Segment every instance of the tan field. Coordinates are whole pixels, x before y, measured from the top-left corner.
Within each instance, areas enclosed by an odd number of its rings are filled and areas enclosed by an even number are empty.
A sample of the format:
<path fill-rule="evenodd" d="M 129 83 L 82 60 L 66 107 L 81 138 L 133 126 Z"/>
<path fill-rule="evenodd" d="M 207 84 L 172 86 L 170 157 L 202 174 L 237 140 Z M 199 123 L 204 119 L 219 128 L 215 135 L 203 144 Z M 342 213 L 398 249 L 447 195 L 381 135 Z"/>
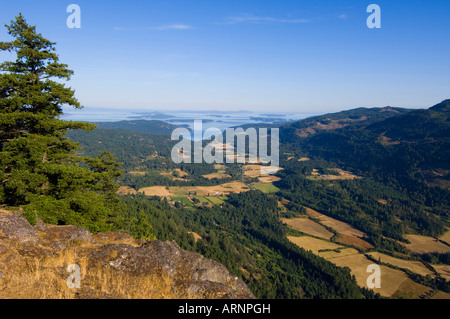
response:
<path fill-rule="evenodd" d="M 447 232 L 439 238 L 441 240 L 445 242 L 450 245 L 450 229 L 447 228 Z"/>
<path fill-rule="evenodd" d="M 224 194 L 237 193 L 245 192 L 251 189 L 246 185 L 240 181 L 232 181 L 234 182 L 225 183 L 220 185 L 210 186 L 198 186 L 176 187 L 170 187 L 170 192 L 178 196 L 188 195 L 188 193 L 195 193 L 199 196 L 206 196 L 215 194 L 224 195 Z"/>
<path fill-rule="evenodd" d="M 424 236 L 418 235 L 404 235 L 404 239 L 405 238 L 410 241 L 410 244 L 400 243 L 408 249 L 415 253 L 420 254 L 431 252 L 440 252 L 438 253 L 450 252 L 450 247 L 442 243 L 431 237 Z"/>
<path fill-rule="evenodd" d="M 203 177 L 211 180 L 212 179 L 218 179 L 231 178 L 231 176 L 227 174 L 223 173 L 211 173 L 213 174 L 202 175 Z"/>
<path fill-rule="evenodd" d="M 443 299 L 447 300 L 450 299 L 450 293 L 447 293 L 440 291 L 438 292 L 432 297 L 430 298 L 433 299 Z"/>
<path fill-rule="evenodd" d="M 244 175 L 248 177 L 260 177 L 262 174 L 262 168 L 265 166 L 259 165 L 245 165 L 243 168 L 244 171 Z"/>
<path fill-rule="evenodd" d="M 287 238 L 293 243 L 303 248 L 308 251 L 312 251 L 313 253 L 317 254 L 322 250 L 327 250 L 340 249 L 345 248 L 345 247 L 328 241 L 314 238 L 313 237 L 305 236 L 300 237 L 288 236 Z"/>
<path fill-rule="evenodd" d="M 332 251 L 334 250 L 328 251 L 323 251 L 318 253 L 319 256 L 326 259 L 330 261 L 334 258 L 344 257 L 353 255 L 357 254 L 361 254 L 356 249 L 352 248 L 346 248 L 336 251 Z"/>
<path fill-rule="evenodd" d="M 136 194 L 137 194 L 137 191 L 133 188 L 126 186 L 122 186 L 118 188 L 117 194 L 121 195 Z"/>
<path fill-rule="evenodd" d="M 345 245 L 355 246 L 362 249 L 367 250 L 373 248 L 373 246 L 369 243 L 364 240 L 357 237 L 343 234 L 342 234 L 335 240 L 338 240 L 336 241 Z"/>
<path fill-rule="evenodd" d="M 151 187 L 143 188 L 139 189 L 140 194 L 141 193 L 143 193 L 148 196 L 157 196 L 162 197 L 171 196 L 175 195 L 169 191 L 166 187 L 162 186 L 155 186 Z"/>
<path fill-rule="evenodd" d="M 364 233 L 343 222 L 337 220 L 322 214 L 316 211 L 309 208 L 305 207 L 308 215 L 313 218 L 318 219 L 320 223 L 337 231 L 341 236 L 339 240 L 344 244 L 357 246 L 363 249 L 369 249 L 374 247 L 370 244 L 362 239 L 365 235 Z"/>
<path fill-rule="evenodd" d="M 144 176 L 148 173 L 144 171 L 131 171 L 127 173 L 134 176 Z"/>
<path fill-rule="evenodd" d="M 160 172 L 160 175 L 169 177 L 171 179 L 175 181 L 186 181 L 186 179 L 182 177 L 185 177 L 189 175 L 189 174 L 179 169 L 175 169 L 173 170 Z M 172 175 L 176 172 L 178 172 L 178 177 Z"/>
<path fill-rule="evenodd" d="M 367 280 L 370 275 L 367 271 L 367 266 L 374 264 L 373 262 L 367 259 L 362 253 L 329 259 L 330 261 L 341 267 L 347 267 L 351 269 L 351 273 L 354 274 L 359 286 L 367 288 Z M 384 266 L 380 266 L 381 274 L 381 289 L 374 288 L 373 291 L 379 293 L 383 296 L 389 297 L 393 295 L 408 278 L 404 272 Z"/>
<path fill-rule="evenodd" d="M 246 165 L 243 167 L 244 173 L 244 175 L 248 177 L 255 178 L 263 176 L 265 177 L 266 176 L 270 173 L 276 173 L 276 170 L 269 166 L 260 165 L 252 164 L 248 164 L 250 165 Z M 282 170 L 282 168 L 278 168 L 278 170 Z"/>
<path fill-rule="evenodd" d="M 448 281 L 450 281 L 450 265 L 432 265 L 435 270 L 444 278 Z"/>
<path fill-rule="evenodd" d="M 258 179 L 260 183 L 269 183 L 276 182 L 281 180 L 282 179 L 276 176 L 262 176 L 264 177 L 259 177 Z"/>
<path fill-rule="evenodd" d="M 351 248 L 346 248 L 337 244 L 324 240 L 313 238 L 308 236 L 296 237 L 288 236 L 289 240 L 297 245 L 318 255 L 341 267 L 349 267 L 356 279 L 359 286 L 367 288 L 367 278 L 371 275 L 367 271 L 367 266 L 375 264 L 355 249 Z M 402 271 L 394 269 L 384 266 L 380 266 L 381 272 L 381 289 L 372 289 L 383 296 L 388 297 L 392 296 L 408 278 L 406 274 Z"/>
<path fill-rule="evenodd" d="M 394 294 L 392 297 L 395 298 L 400 298 L 417 299 L 422 296 L 423 296 L 432 291 L 432 288 L 424 286 L 415 282 L 408 278 L 408 279 L 403 282 L 399 288 Z"/>
<path fill-rule="evenodd" d="M 433 274 L 433 272 L 429 269 L 422 263 L 419 261 L 415 261 L 405 260 L 397 258 L 384 254 L 377 252 L 371 252 L 367 254 L 369 255 L 377 260 L 379 260 L 384 263 L 385 263 L 402 268 L 407 269 L 413 272 L 424 276 Z"/>
<path fill-rule="evenodd" d="M 323 179 L 330 180 L 349 180 L 360 179 L 360 177 L 353 174 L 349 172 L 341 170 L 336 168 L 337 169 L 332 169 L 335 171 L 339 173 L 339 175 L 329 175 L 323 176 Z"/>
<path fill-rule="evenodd" d="M 306 234 L 326 239 L 330 239 L 334 234 L 329 231 L 319 224 L 308 218 L 298 218 L 290 219 L 282 218 L 281 221 L 285 223 L 292 228 Z"/>

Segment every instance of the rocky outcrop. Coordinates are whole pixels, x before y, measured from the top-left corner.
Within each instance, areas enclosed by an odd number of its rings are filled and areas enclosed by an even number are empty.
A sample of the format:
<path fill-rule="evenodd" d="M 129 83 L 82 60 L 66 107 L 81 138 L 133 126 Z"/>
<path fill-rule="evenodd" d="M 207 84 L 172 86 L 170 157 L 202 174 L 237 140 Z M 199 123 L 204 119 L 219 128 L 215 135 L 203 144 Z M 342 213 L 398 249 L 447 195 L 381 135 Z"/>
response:
<path fill-rule="evenodd" d="M 125 233 L 101 233 L 94 235 L 84 228 L 73 226 L 57 226 L 44 224 L 40 220 L 36 226 L 31 226 L 19 213 L 0 211 L 0 298 L 134 298 L 139 299 L 158 298 L 215 298 L 254 298 L 242 280 L 234 276 L 221 264 L 206 258 L 201 255 L 180 249 L 174 241 L 160 241 L 140 242 Z M 75 284 L 79 278 L 79 287 Z"/>

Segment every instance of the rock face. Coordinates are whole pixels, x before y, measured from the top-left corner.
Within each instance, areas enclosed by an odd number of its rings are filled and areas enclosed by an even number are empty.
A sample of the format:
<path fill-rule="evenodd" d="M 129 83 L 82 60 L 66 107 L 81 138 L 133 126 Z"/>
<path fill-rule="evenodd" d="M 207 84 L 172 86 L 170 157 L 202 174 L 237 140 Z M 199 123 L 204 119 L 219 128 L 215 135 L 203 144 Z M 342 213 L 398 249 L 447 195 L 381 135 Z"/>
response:
<path fill-rule="evenodd" d="M 174 241 L 164 242 L 160 241 L 140 242 L 125 233 L 102 233 L 94 235 L 84 228 L 73 226 L 54 226 L 39 222 L 34 228 L 19 214 L 0 210 L 0 298 L 130 298 L 141 299 L 158 298 L 193 299 L 210 298 L 217 299 L 228 298 L 237 299 L 254 297 L 242 280 L 232 275 L 222 264 L 205 258 L 201 255 L 180 249 Z"/>

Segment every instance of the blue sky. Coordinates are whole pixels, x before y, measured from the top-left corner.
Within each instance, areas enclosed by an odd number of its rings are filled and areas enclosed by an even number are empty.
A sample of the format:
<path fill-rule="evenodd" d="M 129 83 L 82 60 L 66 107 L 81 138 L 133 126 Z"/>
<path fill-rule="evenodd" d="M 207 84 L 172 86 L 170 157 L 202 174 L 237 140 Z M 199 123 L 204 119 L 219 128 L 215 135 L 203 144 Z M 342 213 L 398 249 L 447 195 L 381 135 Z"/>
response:
<path fill-rule="evenodd" d="M 428 107 L 450 97 L 450 0 L 421 1 L 299 0 L 294 1 L 244 0 L 131 0 L 127 1 L 41 0 L 0 0 L 0 23 L 8 23 L 19 11 L 46 37 L 56 42 L 61 61 L 68 64 L 76 72 L 68 85 L 74 88 L 81 103 L 88 107 L 154 110 L 173 109 L 283 111 L 323 113 L 358 107 L 390 106 L 413 107 Z M 381 5 L 382 29 L 368 29 L 366 7 L 372 3 Z M 67 7 L 71 2 L 81 6 L 81 29 L 70 29 L 66 27 Z M 4 27 L 0 31 L 1 42 L 9 39 Z M 6 54 L 0 54 L 0 60 L 10 59 Z"/>

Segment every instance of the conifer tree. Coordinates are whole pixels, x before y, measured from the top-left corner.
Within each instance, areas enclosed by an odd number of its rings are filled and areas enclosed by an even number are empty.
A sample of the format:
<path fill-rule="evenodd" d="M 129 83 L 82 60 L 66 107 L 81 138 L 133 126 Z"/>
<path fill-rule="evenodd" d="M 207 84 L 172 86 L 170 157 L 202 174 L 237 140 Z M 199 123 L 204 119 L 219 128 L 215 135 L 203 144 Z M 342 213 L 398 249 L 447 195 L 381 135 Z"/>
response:
<path fill-rule="evenodd" d="M 0 51 L 7 51 L 16 55 L 16 61 L 7 61 L 0 64 L 0 205 L 23 207 L 29 219 L 40 217 L 46 222 L 57 224 L 72 224 L 84 226 L 95 232 L 117 228 L 120 223 L 120 202 L 116 194 L 117 186 L 114 180 L 120 173 L 120 164 L 107 152 L 96 158 L 77 155 L 81 147 L 65 137 L 67 130 L 74 129 L 92 130 L 96 126 L 85 122 L 66 121 L 59 118 L 63 114 L 62 107 L 68 105 L 78 109 L 83 108 L 74 95 L 74 90 L 64 85 L 63 81 L 68 81 L 73 73 L 66 65 L 59 62 L 54 43 L 46 39 L 36 31 L 36 27 L 28 24 L 21 13 L 6 28 L 13 40 L 9 42 L 0 42 Z"/>

